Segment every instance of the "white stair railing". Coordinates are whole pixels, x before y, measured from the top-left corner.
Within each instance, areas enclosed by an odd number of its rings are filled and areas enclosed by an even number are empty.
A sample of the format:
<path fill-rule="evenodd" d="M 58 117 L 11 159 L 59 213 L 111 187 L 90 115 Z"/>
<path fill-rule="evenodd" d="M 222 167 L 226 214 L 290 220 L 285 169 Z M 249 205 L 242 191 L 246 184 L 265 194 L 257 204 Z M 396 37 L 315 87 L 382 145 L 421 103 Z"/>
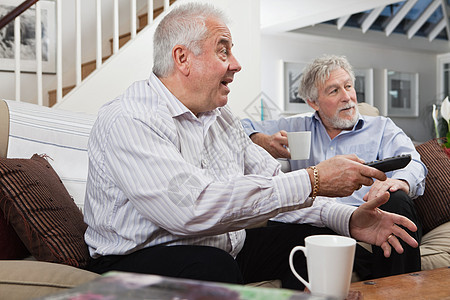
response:
<path fill-rule="evenodd" d="M 56 33 L 57 31 L 56 42 L 57 45 L 56 50 L 56 75 L 57 79 L 56 98 L 57 103 L 62 100 L 62 92 L 63 88 L 62 77 L 62 0 L 55 0 L 56 4 Z"/>
<path fill-rule="evenodd" d="M 62 17 L 63 5 L 68 4 L 62 0 L 54 0 L 56 5 L 56 100 L 57 103 L 63 100 L 63 75 L 66 70 L 63 70 L 63 54 L 62 41 L 64 21 Z M 38 105 L 43 105 L 43 72 L 42 49 L 42 15 L 41 4 L 37 1 L 33 6 L 35 10 L 36 79 L 36 101 Z M 75 35 L 74 39 L 75 47 L 75 85 L 78 86 L 82 83 L 82 47 L 81 20 L 83 16 L 81 14 L 81 0 L 75 0 Z M 15 85 L 15 95 L 16 101 L 21 101 L 21 57 L 20 52 L 21 48 L 20 15 L 14 19 L 14 43 L 15 47 L 14 54 L 15 65 L 14 69 Z M 102 46 L 102 0 L 96 0 L 96 68 L 99 69 L 102 65 L 103 61 Z M 113 0 L 113 40 L 112 55 L 116 54 L 119 50 L 119 0 Z M 130 7 L 130 33 L 131 39 L 135 39 L 137 32 L 137 13 L 136 0 L 128 0 Z M 154 17 L 154 0 L 147 0 L 147 26 L 152 25 Z M 170 7 L 170 0 L 164 0 L 163 5 L 164 12 Z"/>
<path fill-rule="evenodd" d="M 96 0 L 96 21 L 97 19 L 96 28 L 96 46 L 97 44 L 96 51 L 96 68 L 99 69 L 102 63 L 102 36 L 101 15 L 101 0 Z"/>
<path fill-rule="evenodd" d="M 76 0 L 75 6 L 76 6 L 75 10 L 76 18 L 75 16 L 76 36 L 76 61 L 75 65 L 76 71 L 76 83 L 77 87 L 80 83 L 81 85 L 82 75 L 82 71 L 81 64 L 82 66 L 81 51 L 81 5 L 80 0 Z"/>
<path fill-rule="evenodd" d="M 15 53 L 14 51 L 15 58 L 19 58 L 20 59 L 15 59 L 15 96 L 17 101 L 21 101 L 21 94 L 20 96 L 21 88 L 20 84 L 21 82 L 21 78 L 20 74 L 21 66 L 20 52 L 21 48 L 21 43 L 20 26 L 21 28 L 20 21 L 20 16 L 14 19 L 14 37 Z"/>
<path fill-rule="evenodd" d="M 137 32 L 136 23 L 136 0 L 130 0 L 130 27 L 131 39 L 135 38 Z"/>
<path fill-rule="evenodd" d="M 41 13 L 40 4 L 38 0 L 35 5 L 36 11 L 35 29 L 36 51 L 36 75 L 37 101 L 38 105 L 43 106 L 43 99 L 42 66 L 42 40 Z"/>
<path fill-rule="evenodd" d="M 113 0 L 114 2 L 113 19 L 114 23 L 113 37 L 113 54 L 115 54 L 118 52 L 119 48 L 119 17 L 118 0 Z"/>
<path fill-rule="evenodd" d="M 147 26 L 151 25 L 153 22 L 154 17 L 153 16 L 153 10 L 154 12 L 153 4 L 153 0 L 148 0 L 147 3 Z M 165 7 L 164 9 L 166 9 Z"/>

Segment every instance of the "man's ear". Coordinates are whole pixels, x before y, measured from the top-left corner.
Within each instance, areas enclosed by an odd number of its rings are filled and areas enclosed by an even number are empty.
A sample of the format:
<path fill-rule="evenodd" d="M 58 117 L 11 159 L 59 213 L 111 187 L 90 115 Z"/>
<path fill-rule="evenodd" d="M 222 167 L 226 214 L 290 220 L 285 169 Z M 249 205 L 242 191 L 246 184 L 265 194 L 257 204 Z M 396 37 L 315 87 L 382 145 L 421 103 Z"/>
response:
<path fill-rule="evenodd" d="M 172 50 L 172 56 L 174 63 L 174 67 L 179 70 L 182 74 L 186 76 L 189 75 L 190 71 L 190 61 L 188 58 L 188 51 L 185 46 L 180 45 L 176 45 Z"/>
<path fill-rule="evenodd" d="M 314 109 L 314 110 L 318 111 L 319 110 L 319 106 L 316 104 L 317 103 L 308 99 L 306 100 L 308 104 L 308 105 Z"/>

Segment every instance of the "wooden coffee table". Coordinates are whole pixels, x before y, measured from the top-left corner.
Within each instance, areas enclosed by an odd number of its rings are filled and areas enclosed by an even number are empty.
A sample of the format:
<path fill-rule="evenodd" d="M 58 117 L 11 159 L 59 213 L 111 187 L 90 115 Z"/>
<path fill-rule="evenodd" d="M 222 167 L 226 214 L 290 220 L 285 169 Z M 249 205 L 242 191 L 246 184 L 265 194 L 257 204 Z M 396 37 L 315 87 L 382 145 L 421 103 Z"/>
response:
<path fill-rule="evenodd" d="M 436 269 L 399 275 L 381 278 L 368 281 L 364 281 L 352 283 L 350 287 L 350 292 L 357 291 L 361 293 L 364 300 L 379 299 L 406 299 L 410 300 L 417 299 L 425 299 L 429 300 L 434 299 L 450 299 L 450 267 Z"/>

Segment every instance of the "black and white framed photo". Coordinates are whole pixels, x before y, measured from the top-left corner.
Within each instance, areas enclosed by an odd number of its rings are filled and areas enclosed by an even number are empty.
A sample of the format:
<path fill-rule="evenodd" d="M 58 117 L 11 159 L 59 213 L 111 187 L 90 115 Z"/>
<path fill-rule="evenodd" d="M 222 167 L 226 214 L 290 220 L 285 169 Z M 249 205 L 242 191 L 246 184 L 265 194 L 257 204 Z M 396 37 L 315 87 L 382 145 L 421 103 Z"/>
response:
<path fill-rule="evenodd" d="M 56 13 L 55 11 L 56 5 L 54 1 L 49 1 L 39 0 L 41 11 L 41 25 L 42 31 L 41 35 L 42 43 L 42 71 L 45 73 L 55 73 L 56 69 L 56 62 L 55 58 L 56 50 Z M 21 72 L 36 72 L 36 37 L 35 39 L 36 11 L 35 6 L 33 6 L 20 15 L 21 55 Z M 14 56 L 15 52 L 14 29 L 14 20 L 0 30 L 0 71 L 13 71 L 15 68 L 15 63 Z M 0 4 L 0 18 L 3 17 L 24 1 L 18 0 L 3 0 Z"/>
<path fill-rule="evenodd" d="M 386 100 L 387 116 L 394 117 L 418 117 L 419 85 L 419 77 L 418 73 L 401 72 L 392 70 L 385 69 L 385 75 L 387 91 L 385 96 Z"/>
<path fill-rule="evenodd" d="M 300 98 L 298 94 L 298 90 L 303 70 L 306 67 L 307 63 L 295 62 L 287 62 L 282 62 L 283 66 L 283 86 L 284 108 L 284 112 L 291 114 L 307 112 L 313 111 L 313 109 L 307 104 L 306 100 Z"/>
<path fill-rule="evenodd" d="M 367 69 L 354 69 L 355 77 L 355 89 L 357 97 L 357 101 L 360 103 L 366 103 L 374 106 L 373 95 L 373 71 L 372 67 Z"/>

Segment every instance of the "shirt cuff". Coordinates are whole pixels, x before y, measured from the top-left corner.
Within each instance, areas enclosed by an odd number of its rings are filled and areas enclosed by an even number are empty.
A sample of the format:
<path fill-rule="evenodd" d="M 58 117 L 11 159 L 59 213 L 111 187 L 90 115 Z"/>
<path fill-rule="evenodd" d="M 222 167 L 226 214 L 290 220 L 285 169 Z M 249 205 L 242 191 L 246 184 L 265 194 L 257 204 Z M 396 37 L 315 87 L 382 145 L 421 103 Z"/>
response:
<path fill-rule="evenodd" d="M 246 119 L 244 119 L 240 121 L 246 134 L 249 136 L 255 133 L 257 133 L 260 131 L 256 131 L 252 124 L 250 120 Z"/>
<path fill-rule="evenodd" d="M 311 184 L 310 180 L 309 175 L 305 169 L 301 169 L 301 170 L 289 172 L 290 173 L 281 173 L 277 176 L 273 176 L 274 184 L 280 203 L 280 207 L 290 207 L 294 206 L 299 207 L 305 204 L 308 200 L 309 196 L 311 192 Z"/>
<path fill-rule="evenodd" d="M 356 209 L 356 207 L 332 201 L 328 201 L 323 204 L 322 216 L 324 225 L 337 233 L 346 236 L 350 237 L 350 220 L 351 216 Z"/>
<path fill-rule="evenodd" d="M 416 179 L 410 172 L 406 172 L 398 171 L 393 174 L 392 179 L 403 180 L 407 182 L 409 186 L 409 191 L 408 195 L 410 198 L 414 198 L 415 197 L 417 192 L 417 188 L 415 184 L 416 180 Z"/>

